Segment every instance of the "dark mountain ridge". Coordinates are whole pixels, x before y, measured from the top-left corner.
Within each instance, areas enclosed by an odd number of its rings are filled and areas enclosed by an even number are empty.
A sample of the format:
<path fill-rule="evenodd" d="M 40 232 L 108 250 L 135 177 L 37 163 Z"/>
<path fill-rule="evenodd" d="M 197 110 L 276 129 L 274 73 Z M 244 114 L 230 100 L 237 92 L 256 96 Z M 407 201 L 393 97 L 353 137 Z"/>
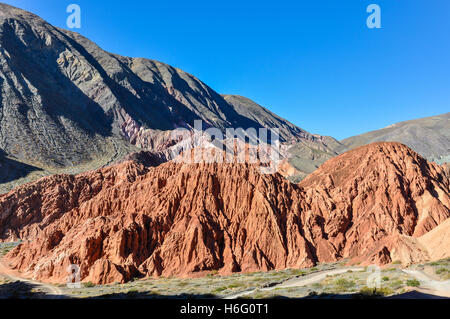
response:
<path fill-rule="evenodd" d="M 180 127 L 192 129 L 195 120 L 202 120 L 204 127 L 230 128 L 279 128 L 282 143 L 292 143 L 304 140 L 321 144 L 320 139 L 270 112 L 256 104 L 238 102 L 223 97 L 194 76 L 161 62 L 140 58 L 129 58 L 106 52 L 91 41 L 77 33 L 54 27 L 36 15 L 5 4 L 0 4 L 0 147 L 10 159 L 41 169 L 44 175 L 70 168 L 70 173 L 77 173 L 87 169 L 95 169 L 121 159 L 129 153 L 141 149 L 161 152 L 177 142 L 171 138 L 171 131 Z"/>

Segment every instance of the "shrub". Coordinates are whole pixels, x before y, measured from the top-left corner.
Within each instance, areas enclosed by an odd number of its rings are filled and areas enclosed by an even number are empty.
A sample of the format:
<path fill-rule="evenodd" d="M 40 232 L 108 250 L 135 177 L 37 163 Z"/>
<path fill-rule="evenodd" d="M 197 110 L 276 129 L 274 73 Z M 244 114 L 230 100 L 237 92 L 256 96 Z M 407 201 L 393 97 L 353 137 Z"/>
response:
<path fill-rule="evenodd" d="M 336 286 L 337 286 L 342 289 L 347 289 L 355 286 L 355 283 L 352 281 L 348 280 L 344 278 L 340 278 L 335 281 Z"/>
<path fill-rule="evenodd" d="M 437 266 L 441 264 L 438 262 L 432 262 L 428 265 L 435 266 Z"/>
<path fill-rule="evenodd" d="M 232 284 L 228 285 L 228 289 L 238 288 L 242 286 L 244 284 L 238 283 L 230 283 Z"/>
<path fill-rule="evenodd" d="M 360 289 L 359 294 L 364 297 L 382 297 L 387 296 L 393 294 L 393 292 L 391 289 L 387 288 L 376 288 L 362 287 L 364 288 Z"/>
<path fill-rule="evenodd" d="M 83 286 L 86 288 L 95 287 L 96 285 L 94 283 L 90 282 L 87 282 L 83 283 Z"/>
<path fill-rule="evenodd" d="M 395 289 L 397 289 L 403 286 L 404 284 L 402 280 L 393 280 L 395 281 L 391 282 L 392 287 Z"/>
<path fill-rule="evenodd" d="M 305 271 L 297 269 L 293 269 L 295 270 L 292 270 L 292 275 L 297 276 L 304 276 L 306 274 Z"/>
<path fill-rule="evenodd" d="M 220 287 L 216 288 L 213 292 L 214 293 L 218 293 L 223 291 L 227 289 L 227 287 Z"/>
<path fill-rule="evenodd" d="M 414 287 L 418 287 L 420 286 L 420 282 L 419 281 L 415 279 L 410 279 L 412 280 L 407 280 L 406 283 L 407 286 Z"/>
<path fill-rule="evenodd" d="M 312 287 L 317 288 L 321 288 L 322 286 L 322 284 L 317 282 L 318 283 L 314 283 L 313 282 Z"/>
<path fill-rule="evenodd" d="M 389 277 L 385 276 L 381 278 L 383 279 L 381 280 L 385 281 L 389 281 L 391 279 Z"/>
<path fill-rule="evenodd" d="M 449 270 L 444 268 L 439 268 L 441 269 L 436 270 L 436 274 L 443 274 L 445 272 L 449 272 Z"/>
<path fill-rule="evenodd" d="M 207 277 L 210 277 L 208 278 L 216 276 L 218 274 L 218 270 L 212 270 L 208 275 L 207 273 Z"/>
<path fill-rule="evenodd" d="M 11 246 L 9 247 L 2 248 L 1 253 L 0 253 L 3 257 L 4 256 L 14 248 L 14 247 Z"/>

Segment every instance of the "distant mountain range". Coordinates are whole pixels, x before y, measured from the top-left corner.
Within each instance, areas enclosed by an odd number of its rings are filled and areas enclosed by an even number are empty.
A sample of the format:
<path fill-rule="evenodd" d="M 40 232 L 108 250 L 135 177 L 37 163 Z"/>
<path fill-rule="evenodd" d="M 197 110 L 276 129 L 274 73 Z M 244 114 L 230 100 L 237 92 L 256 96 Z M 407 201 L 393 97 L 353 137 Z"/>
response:
<path fill-rule="evenodd" d="M 389 126 L 385 128 L 345 139 L 341 141 L 342 146 L 337 148 L 341 152 L 360 146 L 375 142 L 383 141 L 400 142 L 410 147 L 427 159 L 441 164 L 446 162 L 450 162 L 450 113 L 446 113 L 441 115 L 397 123 Z"/>
<path fill-rule="evenodd" d="M 321 165 L 328 160 L 351 149 L 376 142 L 398 142 L 408 146 L 430 161 L 442 164 L 450 161 L 450 113 L 440 115 L 397 123 L 382 129 L 355 136 L 339 141 L 325 137 L 327 148 L 318 147 L 314 144 L 308 144 L 302 141 L 292 146 L 289 150 L 288 162 L 290 167 L 289 179 L 298 182 L 314 171 Z"/>

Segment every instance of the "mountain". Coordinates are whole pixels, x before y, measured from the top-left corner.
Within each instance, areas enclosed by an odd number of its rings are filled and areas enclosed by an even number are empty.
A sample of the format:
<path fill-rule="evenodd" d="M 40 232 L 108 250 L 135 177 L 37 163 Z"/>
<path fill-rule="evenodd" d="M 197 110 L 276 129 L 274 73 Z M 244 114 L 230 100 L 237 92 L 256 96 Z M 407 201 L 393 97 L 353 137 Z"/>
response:
<path fill-rule="evenodd" d="M 322 164 L 329 159 L 339 154 L 334 150 L 342 146 L 340 143 L 332 137 L 306 133 L 307 132 L 298 132 L 304 137 L 296 141 L 293 139 L 286 152 L 286 157 L 281 164 L 281 173 L 290 180 L 295 182 L 299 181 L 317 169 Z M 282 134 L 287 131 L 292 131 L 296 128 L 290 123 L 283 123 L 279 117 L 249 99 L 245 97 L 233 95 L 223 95 L 224 99 L 229 103 L 235 107 L 236 111 L 245 116 L 253 119 L 259 123 L 262 127 L 275 127 L 279 128 Z"/>
<path fill-rule="evenodd" d="M 365 145 L 376 142 L 397 142 L 405 144 L 424 157 L 429 160 L 441 164 L 450 161 L 450 113 L 446 113 L 438 116 L 402 122 L 394 124 L 382 129 L 355 136 L 339 141 L 329 137 L 323 136 L 317 136 L 323 142 L 310 144 L 305 140 L 300 141 L 292 145 L 289 149 L 287 158 L 283 163 L 282 167 L 286 173 L 287 178 L 294 182 L 299 182 L 314 171 L 325 162 L 330 159 L 349 150 Z"/>
<path fill-rule="evenodd" d="M 342 145 L 336 149 L 341 152 L 360 146 L 380 141 L 386 141 L 399 142 L 408 146 L 429 160 L 442 164 L 450 161 L 450 113 L 446 113 L 441 115 L 425 118 L 402 122 L 391 125 L 385 128 L 345 139 L 341 141 Z"/>
<path fill-rule="evenodd" d="M 207 163 L 189 164 L 169 162 L 150 168 L 131 161 L 79 175 L 56 175 L 22 186 L 0 197 L 0 239 L 4 241 L 20 239 L 25 240 L 5 257 L 11 266 L 26 276 L 45 281 L 60 282 L 65 281 L 68 264 L 79 264 L 82 280 L 97 283 L 124 282 L 138 276 L 195 276 L 215 271 L 221 274 L 278 269 L 308 267 L 320 262 L 332 262 L 345 259 L 364 264 L 385 264 L 393 261 L 399 248 L 397 238 L 401 236 L 417 241 L 450 218 L 449 177 L 441 166 L 427 161 L 404 145 L 396 143 L 375 143 L 345 153 L 328 161 L 299 184 L 291 183 L 278 174 L 262 174 L 256 165 Z M 450 255 L 447 245 L 428 257 Z M 421 240 L 421 244 L 430 242 L 434 251 L 434 240 Z"/>
<path fill-rule="evenodd" d="M 178 142 L 171 137 L 172 130 L 181 127 L 192 129 L 195 120 L 203 120 L 204 127 L 229 128 L 258 128 L 267 126 L 280 128 L 281 141 L 285 143 L 307 140 L 314 144 L 313 135 L 301 129 L 245 98 L 233 96 L 222 96 L 195 77 L 179 69 L 157 61 L 140 58 L 129 58 L 106 52 L 80 34 L 54 27 L 36 15 L 5 4 L 0 5 L 0 148 L 9 160 L 26 165 L 37 176 L 59 173 L 75 173 L 108 165 L 139 149 L 161 151 Z M 27 180 L 17 182 L 16 175 L 21 175 L 22 169 L 18 167 L 2 187 L 7 190 Z"/>
<path fill-rule="evenodd" d="M 299 182 L 307 176 L 312 173 L 328 160 L 339 155 L 338 149 L 342 147 L 341 143 L 331 137 L 315 135 L 313 141 L 303 140 L 293 144 L 289 148 L 287 152 L 286 159 L 284 159 L 281 166 L 286 174 L 283 175 L 293 182 Z"/>
<path fill-rule="evenodd" d="M 245 117 L 250 119 L 258 124 L 259 127 L 279 128 L 281 137 L 285 140 L 291 138 L 291 142 L 295 142 L 299 140 L 292 139 L 293 133 L 294 131 L 297 138 L 299 136 L 307 140 L 315 139 L 313 135 L 307 132 L 300 130 L 299 128 L 276 115 L 248 98 L 236 95 L 222 95 L 225 101 L 232 105 L 236 112 Z"/>
<path fill-rule="evenodd" d="M 328 239 L 334 247 L 342 249 L 340 254 L 362 264 L 379 263 L 386 263 L 399 260 L 405 264 L 409 262 L 397 254 L 400 244 L 399 238 L 417 238 L 424 235 L 450 218 L 449 176 L 442 166 L 427 161 L 418 154 L 403 144 L 389 142 L 377 142 L 347 152 L 326 162 L 317 170 L 298 184 L 308 191 L 313 211 L 322 211 L 324 222 L 321 227 L 328 231 Z M 450 256 L 450 246 L 443 248 L 447 256 Z M 413 250 L 418 250 L 417 246 L 411 245 Z"/>

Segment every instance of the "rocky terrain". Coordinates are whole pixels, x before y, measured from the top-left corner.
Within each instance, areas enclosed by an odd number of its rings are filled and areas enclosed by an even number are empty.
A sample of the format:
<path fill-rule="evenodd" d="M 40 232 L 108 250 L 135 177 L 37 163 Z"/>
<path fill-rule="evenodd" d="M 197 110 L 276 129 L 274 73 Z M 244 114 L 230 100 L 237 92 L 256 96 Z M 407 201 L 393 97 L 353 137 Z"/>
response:
<path fill-rule="evenodd" d="M 129 58 L 106 52 L 80 34 L 54 27 L 34 14 L 0 3 L 0 148 L 10 163 L 0 167 L 0 175 L 9 177 L 0 182 L 0 192 L 5 192 L 16 186 L 39 177 L 56 173 L 77 173 L 90 169 L 96 169 L 115 162 L 138 148 L 159 152 L 177 143 L 170 134 L 178 127 L 192 129 L 196 120 L 203 120 L 203 128 L 214 127 L 223 130 L 227 128 L 279 128 L 281 141 L 286 144 L 303 141 L 321 148 L 326 148 L 318 137 L 303 130 L 247 99 L 235 96 L 222 96 L 195 77 L 181 70 L 157 61 L 140 58 Z"/>
<path fill-rule="evenodd" d="M 196 277 L 211 273 L 224 274 L 304 268 L 321 263 L 346 262 L 359 265 L 398 263 L 405 265 L 450 257 L 450 228 L 449 166 L 435 164 L 449 162 L 449 114 L 395 124 L 387 128 L 340 141 L 306 132 L 245 97 L 219 94 L 195 77 L 181 70 L 157 61 L 119 56 L 105 51 L 79 34 L 54 27 L 35 15 L 0 3 L 0 194 L 0 230 L 0 242 L 16 242 L 21 244 L 2 250 L 8 266 L 25 277 L 52 283 L 65 283 L 69 264 L 80 265 L 82 281 L 97 284 L 129 281 L 137 277 Z M 279 174 L 263 174 L 258 163 L 210 163 L 206 157 L 202 163 L 184 163 L 180 157 L 196 155 L 192 150 L 176 155 L 187 144 L 196 150 L 206 145 L 209 156 L 229 156 L 213 148 L 224 141 L 210 141 L 194 134 L 194 120 L 203 120 L 203 128 L 279 128 L 281 141 Z M 182 142 L 171 134 L 178 128 L 189 129 L 190 139 Z M 240 141 L 234 146 L 242 152 L 259 149 Z"/>
<path fill-rule="evenodd" d="M 310 195 L 314 200 L 319 199 L 316 205 L 320 208 L 324 201 L 330 203 L 331 211 L 344 212 L 339 214 L 341 219 L 337 224 L 345 225 L 351 223 L 352 227 L 345 232 L 345 244 L 348 250 L 344 255 L 355 256 L 354 261 L 364 263 L 370 262 L 383 263 L 399 261 L 406 265 L 415 262 L 427 260 L 432 256 L 442 254 L 448 257 L 450 244 L 447 237 L 441 237 L 443 246 L 427 247 L 419 254 L 420 247 L 414 243 L 415 238 L 420 238 L 450 218 L 449 185 L 449 176 L 442 166 L 427 161 L 406 146 L 396 143 L 374 143 L 345 153 L 328 161 L 299 184 L 299 185 L 317 196 Z M 404 248 L 407 242 L 411 242 L 408 249 L 416 256 L 398 254 L 399 249 Z M 338 247 L 343 244 L 338 241 L 332 245 Z M 359 221 L 354 220 L 359 215 Z"/>
<path fill-rule="evenodd" d="M 331 262 L 344 259 L 363 264 L 375 263 L 384 264 L 397 260 L 399 254 L 395 255 L 399 236 L 421 240 L 434 229 L 438 230 L 450 216 L 449 177 L 441 166 L 427 161 L 406 146 L 396 143 L 374 143 L 348 152 L 328 161 L 298 185 L 291 183 L 278 174 L 262 174 L 255 164 L 188 164 L 169 162 L 150 169 L 131 161 L 76 176 L 60 175 L 44 178 L 36 182 L 22 186 L 0 197 L 0 240 L 7 241 L 21 239 L 25 241 L 5 256 L 11 267 L 34 279 L 53 282 L 63 282 L 67 276 L 66 269 L 69 264 L 80 264 L 83 280 L 95 283 L 125 282 L 135 277 L 156 276 L 198 276 L 214 270 L 221 274 L 278 269 L 310 267 L 318 262 Z M 427 252 L 427 258 L 449 256 L 448 246 L 432 244 Z"/>

